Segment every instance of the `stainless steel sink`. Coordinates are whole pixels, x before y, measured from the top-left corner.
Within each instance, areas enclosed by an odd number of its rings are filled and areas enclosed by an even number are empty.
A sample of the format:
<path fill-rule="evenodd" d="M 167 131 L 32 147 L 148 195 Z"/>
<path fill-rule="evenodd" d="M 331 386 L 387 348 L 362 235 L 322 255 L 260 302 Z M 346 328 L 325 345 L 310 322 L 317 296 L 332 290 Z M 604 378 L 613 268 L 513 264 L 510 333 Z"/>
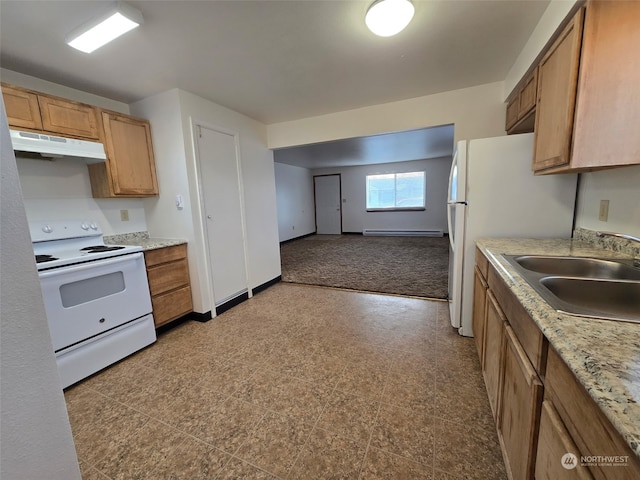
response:
<path fill-rule="evenodd" d="M 545 277 L 539 280 L 540 284 L 559 300 L 556 304 L 556 308 L 567 313 L 587 316 L 640 322 L 640 282 L 603 280 L 597 279 L 557 277 Z"/>
<path fill-rule="evenodd" d="M 551 306 L 558 311 L 574 315 L 640 323 L 640 268 L 635 267 L 632 260 L 617 260 L 581 257 L 523 255 L 502 255 L 506 260 L 516 269 L 531 286 Z"/>
<path fill-rule="evenodd" d="M 640 280 L 640 268 L 635 268 L 630 261 L 580 257 L 544 256 L 538 256 L 528 255 L 526 256 L 515 256 L 511 258 L 522 267 L 527 270 L 549 275 L 557 275 L 573 277 L 580 277 L 625 280 Z"/>

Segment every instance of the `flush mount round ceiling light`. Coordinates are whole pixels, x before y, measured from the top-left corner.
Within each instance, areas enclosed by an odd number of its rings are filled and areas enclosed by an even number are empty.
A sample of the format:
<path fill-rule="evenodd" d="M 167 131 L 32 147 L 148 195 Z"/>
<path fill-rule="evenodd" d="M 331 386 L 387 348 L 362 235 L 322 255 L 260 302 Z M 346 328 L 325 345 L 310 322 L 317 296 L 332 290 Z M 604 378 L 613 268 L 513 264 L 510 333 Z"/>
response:
<path fill-rule="evenodd" d="M 387 37 L 395 35 L 404 29 L 409 23 L 413 17 L 414 13 L 414 7 L 410 0 L 376 0 L 369 8 L 365 17 L 365 22 L 368 28 L 375 34 L 379 36 Z"/>

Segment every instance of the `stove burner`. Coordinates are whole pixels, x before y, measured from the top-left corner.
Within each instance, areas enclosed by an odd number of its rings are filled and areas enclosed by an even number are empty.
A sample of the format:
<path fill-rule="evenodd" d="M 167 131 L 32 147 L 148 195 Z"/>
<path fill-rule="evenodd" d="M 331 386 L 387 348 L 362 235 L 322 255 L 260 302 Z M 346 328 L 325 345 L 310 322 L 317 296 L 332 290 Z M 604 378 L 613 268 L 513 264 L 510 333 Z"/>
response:
<path fill-rule="evenodd" d="M 104 252 L 123 249 L 126 247 L 122 246 L 112 246 L 102 245 L 98 245 L 96 246 L 92 246 L 86 247 L 81 249 L 81 251 L 86 251 L 89 253 L 95 253 Z"/>
<path fill-rule="evenodd" d="M 41 263 L 53 261 L 58 260 L 58 258 L 56 258 L 51 255 L 35 255 L 36 263 Z"/>

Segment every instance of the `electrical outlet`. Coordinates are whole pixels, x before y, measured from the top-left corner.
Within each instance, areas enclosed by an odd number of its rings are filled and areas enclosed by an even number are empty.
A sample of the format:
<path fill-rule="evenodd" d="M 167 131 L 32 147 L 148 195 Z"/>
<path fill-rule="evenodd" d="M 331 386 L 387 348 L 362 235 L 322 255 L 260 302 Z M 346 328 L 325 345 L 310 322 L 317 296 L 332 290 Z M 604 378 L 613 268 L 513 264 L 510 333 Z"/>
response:
<path fill-rule="evenodd" d="M 126 210 L 120 210 L 120 215 L 121 221 L 129 221 L 129 214 L 128 210 L 124 209 Z"/>
<path fill-rule="evenodd" d="M 599 220 L 605 222 L 608 220 L 609 200 L 601 200 L 600 202 L 599 213 L 599 217 L 598 215 Z"/>

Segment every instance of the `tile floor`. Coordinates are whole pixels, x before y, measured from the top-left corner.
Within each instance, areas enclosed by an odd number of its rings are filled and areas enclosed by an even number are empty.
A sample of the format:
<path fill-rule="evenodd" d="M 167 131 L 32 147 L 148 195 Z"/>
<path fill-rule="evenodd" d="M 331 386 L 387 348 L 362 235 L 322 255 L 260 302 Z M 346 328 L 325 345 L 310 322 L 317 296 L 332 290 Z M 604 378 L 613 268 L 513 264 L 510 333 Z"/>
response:
<path fill-rule="evenodd" d="M 447 304 L 412 298 L 368 294 L 280 283 L 205 324 L 189 321 L 161 335 L 155 344 L 65 391 L 65 395 L 83 478 L 88 479 L 417 479 L 438 480 L 469 479 L 498 480 L 506 478 L 473 341 L 456 335 L 449 326 Z"/>

